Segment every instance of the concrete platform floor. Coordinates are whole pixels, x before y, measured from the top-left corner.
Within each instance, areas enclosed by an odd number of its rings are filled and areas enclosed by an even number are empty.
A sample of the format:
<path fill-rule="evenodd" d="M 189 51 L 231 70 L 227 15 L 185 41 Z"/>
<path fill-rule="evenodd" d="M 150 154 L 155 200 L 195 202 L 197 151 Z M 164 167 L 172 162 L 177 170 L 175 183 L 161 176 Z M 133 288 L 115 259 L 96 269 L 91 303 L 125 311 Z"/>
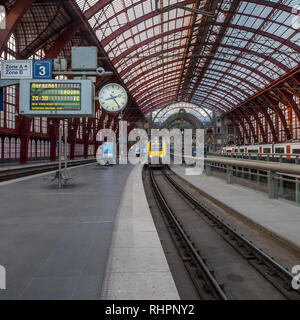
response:
<path fill-rule="evenodd" d="M 212 176 L 208 177 L 203 174 L 199 175 L 186 175 L 186 171 L 184 167 L 177 165 L 172 165 L 172 170 L 184 179 L 205 193 L 231 208 L 250 221 L 276 238 L 279 239 L 300 252 L 300 207 L 275 199 L 269 199 L 266 194 L 262 193 L 237 185 L 229 185 L 223 180 Z"/>
<path fill-rule="evenodd" d="M 128 177 L 133 167 L 129 166 L 117 166 L 112 168 L 102 169 L 93 164 L 70 170 L 75 179 L 62 189 L 58 190 L 56 184 L 44 179 L 46 175 L 40 175 L 36 177 L 20 179 L 16 182 L 11 181 L 0 184 L 0 264 L 6 268 L 7 276 L 7 290 L 0 290 L 0 299 L 100 299 L 102 284 L 110 248 L 115 219 L 120 203 L 121 196 Z"/>
<path fill-rule="evenodd" d="M 117 300 L 178 300 L 180 299 L 155 227 L 145 194 L 142 179 L 142 166 L 137 164 L 131 172 L 126 184 L 119 209 L 113 235 L 113 240 L 101 297 L 102 299 Z"/>

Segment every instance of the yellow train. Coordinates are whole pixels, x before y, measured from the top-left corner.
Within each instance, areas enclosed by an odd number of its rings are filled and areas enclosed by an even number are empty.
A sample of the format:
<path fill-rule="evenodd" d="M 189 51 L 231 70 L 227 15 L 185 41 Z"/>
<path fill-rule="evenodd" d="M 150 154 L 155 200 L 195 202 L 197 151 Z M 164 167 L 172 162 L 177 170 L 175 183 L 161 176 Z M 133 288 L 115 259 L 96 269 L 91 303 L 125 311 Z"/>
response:
<path fill-rule="evenodd" d="M 152 158 L 156 158 L 154 157 L 161 158 L 166 154 L 166 144 L 162 139 L 156 138 L 158 139 L 152 139 L 149 141 L 148 142 L 148 147 L 147 152 L 149 157 Z"/>

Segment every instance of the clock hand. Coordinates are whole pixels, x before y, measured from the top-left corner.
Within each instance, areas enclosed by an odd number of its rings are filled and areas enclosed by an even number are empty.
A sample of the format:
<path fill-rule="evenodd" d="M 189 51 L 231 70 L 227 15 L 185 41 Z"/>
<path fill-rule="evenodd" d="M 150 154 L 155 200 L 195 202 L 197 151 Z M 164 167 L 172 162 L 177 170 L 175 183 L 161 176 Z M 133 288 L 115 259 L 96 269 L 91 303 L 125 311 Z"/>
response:
<path fill-rule="evenodd" d="M 121 108 L 117 100 L 115 99 L 117 98 L 112 95 L 111 96 L 114 101 L 115 101 L 119 108 Z"/>

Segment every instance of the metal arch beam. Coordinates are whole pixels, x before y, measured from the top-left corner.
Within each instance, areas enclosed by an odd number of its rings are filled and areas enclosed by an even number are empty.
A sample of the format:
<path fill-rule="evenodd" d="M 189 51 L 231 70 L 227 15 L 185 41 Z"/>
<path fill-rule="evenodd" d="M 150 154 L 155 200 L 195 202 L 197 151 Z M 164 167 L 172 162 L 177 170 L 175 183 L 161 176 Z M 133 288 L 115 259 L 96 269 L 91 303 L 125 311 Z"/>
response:
<path fill-rule="evenodd" d="M 291 139 L 291 134 L 287 125 L 287 123 L 285 117 L 282 112 L 282 111 L 276 104 L 277 102 L 274 103 L 272 100 L 274 100 L 269 96 L 268 96 L 265 94 L 264 94 L 260 97 L 264 100 L 265 100 L 267 105 L 272 108 L 279 117 L 281 122 L 284 129 L 285 135 L 286 135 L 286 139 L 289 140 Z"/>
<path fill-rule="evenodd" d="M 278 61 L 261 53 L 256 52 L 252 50 L 239 47 L 237 47 L 230 45 L 220 44 L 220 47 L 230 49 L 239 51 L 243 53 L 246 53 L 250 55 L 257 56 L 270 62 L 274 65 L 281 69 L 287 73 L 290 71 L 287 67 Z"/>
<path fill-rule="evenodd" d="M 205 122 L 205 118 L 197 109 L 197 108 L 188 107 L 184 107 L 183 109 L 186 110 L 187 113 L 192 114 L 194 114 L 190 111 L 194 111 L 196 114 L 200 115 L 196 118 L 202 119 L 203 122 Z M 158 113 L 153 120 L 154 123 L 155 121 L 155 119 L 166 117 L 168 113 L 174 110 L 178 109 L 178 110 L 182 109 L 182 107 L 178 106 L 179 107 L 174 107 L 174 109 L 169 110 L 165 110 L 158 118 Z M 207 112 L 208 118 L 209 118 L 211 123 L 212 123 L 212 119 L 210 115 L 209 116 Z M 176 105 L 175 103 L 174 106 Z"/>
<path fill-rule="evenodd" d="M 245 64 L 238 62 L 237 62 L 233 65 L 239 66 L 254 73 L 258 75 L 262 78 L 269 82 L 272 82 L 273 80 L 274 79 L 270 78 L 260 71 Z M 214 60 L 227 63 L 227 62 L 229 63 L 233 61 L 227 59 L 216 57 L 215 56 Z M 251 62 L 253 62 L 253 61 L 245 57 L 242 58 Z"/>
<path fill-rule="evenodd" d="M 219 47 L 240 51 L 241 52 L 250 54 L 254 56 L 257 56 L 263 59 L 268 59 L 271 63 L 287 73 L 289 72 L 289 69 L 281 63 L 279 61 L 275 60 L 272 58 L 268 57 L 263 54 L 255 52 L 252 50 L 247 49 L 233 46 L 231 45 L 220 44 Z M 197 90 L 198 85 L 200 82 L 199 80 L 198 83 L 195 87 L 194 86 L 193 92 Z M 224 75 L 225 77 L 225 73 L 221 73 Z M 258 90 L 260 89 L 256 89 L 254 90 Z M 243 80 L 242 82 L 244 82 Z"/>
<path fill-rule="evenodd" d="M 103 0 L 101 1 L 97 1 L 97 3 L 95 4 L 86 11 L 84 13 L 85 17 L 88 19 L 92 18 L 94 15 L 104 8 L 104 7 L 114 1 L 112 0 Z"/>
<path fill-rule="evenodd" d="M 201 100 L 203 103 L 203 100 L 211 100 L 215 102 L 213 103 L 219 104 L 225 108 L 230 109 L 230 107 L 229 107 L 222 102 L 220 102 L 221 97 L 216 95 L 214 95 L 212 94 L 207 97 L 204 98 L 204 94 L 207 92 L 201 92 L 200 94 L 194 95 L 193 99 L 203 99 Z M 222 98 L 224 99 L 222 101 L 226 102 L 230 105 L 233 103 L 226 98 Z"/>
<path fill-rule="evenodd" d="M 131 92 L 135 95 L 135 98 L 138 102 L 138 99 L 140 104 L 140 97 L 142 97 L 144 98 L 151 95 L 153 93 L 149 91 L 153 89 L 155 89 L 157 86 L 158 90 L 162 90 L 165 88 L 159 88 L 160 85 L 164 84 L 168 84 L 174 82 L 176 82 L 177 78 L 176 76 L 173 77 L 168 79 L 164 81 L 164 79 L 163 79 L 160 81 L 155 83 L 151 86 L 150 86 L 142 91 L 138 91 L 140 92 L 137 94 L 135 94 L 135 91 Z M 149 92 L 148 93 L 148 94 L 145 93 Z"/>
<path fill-rule="evenodd" d="M 55 37 L 60 31 L 61 30 L 51 30 L 51 32 L 46 32 L 51 24 L 53 24 L 61 8 L 58 4 L 56 7 L 56 12 L 50 20 L 48 19 L 47 26 L 40 32 L 35 35 L 37 35 L 23 50 L 23 51 L 18 53 L 18 59 L 26 59 L 31 56 L 35 53 L 41 48 L 43 48 L 44 44 L 48 42 L 51 38 Z M 40 15 L 48 18 L 47 7 L 42 7 L 42 8 L 44 12 Z M 31 23 L 34 23 L 36 27 L 36 30 L 39 30 L 38 26 L 39 24 L 38 20 L 34 16 L 34 21 Z"/>
<path fill-rule="evenodd" d="M 157 97 L 161 96 L 162 97 L 168 95 L 166 94 L 170 94 L 176 90 L 173 85 L 171 85 L 166 87 L 165 87 L 161 89 L 151 92 L 149 95 L 144 97 L 140 100 L 138 100 L 138 102 L 141 106 L 145 103 L 146 103 L 150 100 Z"/>
<path fill-rule="evenodd" d="M 274 143 L 279 141 L 278 136 L 275 129 L 274 124 L 269 114 L 266 109 L 267 108 L 262 107 L 258 107 L 258 111 L 262 114 L 268 123 L 270 128 Z M 270 108 L 270 109 L 274 110 L 271 108 Z M 251 107 L 251 104 L 250 105 Z"/>
<path fill-rule="evenodd" d="M 215 98 L 221 98 L 218 96 L 213 95 L 205 96 L 205 97 L 201 94 L 205 94 L 201 92 L 196 95 L 194 95 L 192 100 L 195 99 L 201 98 L 203 102 L 203 99 L 206 99 L 206 101 L 208 100 L 213 102 L 214 103 L 219 104 L 226 110 L 230 110 L 230 107 L 227 106 L 222 103 Z M 230 105 L 232 103 L 225 99 L 223 100 L 227 101 Z"/>
<path fill-rule="evenodd" d="M 163 65 L 161 64 L 162 65 L 157 65 L 153 68 L 151 68 L 151 70 L 144 71 L 133 78 L 129 81 L 127 82 L 127 86 L 129 87 L 135 83 L 138 79 L 149 74 L 149 73 L 153 72 L 158 69 L 162 67 Z M 172 60 L 165 63 L 164 66 L 168 66 L 168 65 L 177 63 L 182 62 L 182 61 L 181 57 L 180 59 Z M 130 73 L 126 75 L 130 76 L 132 74 Z M 147 65 L 146 65 L 142 67 L 145 68 L 143 67 L 147 68 Z M 134 73 L 134 72 L 135 71 L 131 72 Z M 156 76 L 159 77 L 161 76 Z"/>
<path fill-rule="evenodd" d="M 131 92 L 135 93 L 133 92 L 138 92 L 139 90 L 140 89 L 148 85 L 149 85 L 156 80 L 161 78 L 162 76 L 163 75 L 160 75 L 156 76 L 146 81 L 141 83 L 132 90 L 135 90 Z M 164 73 L 164 77 L 165 77 L 174 73 L 174 71 L 171 71 Z"/>
<path fill-rule="evenodd" d="M 16 1 L 12 8 L 10 10 L 7 14 L 6 19 L 6 29 L 2 30 L 1 28 L 0 30 L 0 57 L 6 46 L 8 41 L 21 19 L 27 11 L 31 6 L 34 0 L 23 0 L 21 1 Z"/>
<path fill-rule="evenodd" d="M 262 0 L 242 0 L 246 2 L 260 5 L 273 8 L 286 12 L 290 14 L 292 8 L 288 6 L 283 4 L 270 1 Z"/>
<path fill-rule="evenodd" d="M 233 89 L 232 88 L 228 82 L 221 80 L 223 81 L 217 81 L 220 84 L 222 84 L 222 88 L 223 86 L 226 90 L 226 86 L 227 87 L 231 89 Z M 251 95 L 237 86 L 235 89 L 237 91 L 246 96 L 250 97 Z M 207 79 L 209 80 L 216 81 L 216 80 L 217 79 L 210 77 L 212 76 L 206 75 L 207 76 L 203 77 L 203 80 Z M 201 84 L 201 87 L 208 87 L 212 89 L 214 88 L 213 86 L 206 82 L 206 84 L 205 85 Z"/>
<path fill-rule="evenodd" d="M 245 110 L 249 114 L 254 117 L 255 121 L 257 122 L 261 132 L 262 140 L 263 138 L 263 143 L 267 143 L 267 135 L 266 135 L 264 127 L 261 121 L 261 120 L 256 112 L 248 105 L 249 106 L 244 106 L 246 107 L 242 109 Z"/>
<path fill-rule="evenodd" d="M 204 128 L 205 126 L 202 121 L 201 121 L 193 115 L 189 113 L 187 114 L 181 115 L 177 114 L 171 115 L 163 124 L 162 122 L 161 128 L 167 128 L 173 124 L 176 121 L 180 119 L 183 119 L 191 124 L 197 129 L 201 129 L 201 127 Z"/>
<path fill-rule="evenodd" d="M 214 110 L 210 107 L 204 107 L 197 104 L 195 104 L 188 102 L 176 102 L 173 104 L 169 104 L 162 106 L 160 106 L 152 110 L 151 109 L 151 113 L 153 111 L 158 111 L 156 110 L 160 109 L 158 113 L 155 117 L 154 119 L 156 118 L 158 114 L 164 110 L 164 109 L 169 107 L 173 105 L 177 105 L 178 103 L 178 105 L 182 103 L 191 105 L 192 106 L 196 106 L 196 107 L 201 109 L 205 111 L 209 117 L 210 117 L 210 116 L 206 109 L 213 111 Z"/>
<path fill-rule="evenodd" d="M 271 50 L 274 50 L 273 47 L 264 43 L 265 44 L 258 43 L 260 42 L 252 41 L 251 43 L 259 46 L 263 46 Z M 237 40 L 246 41 L 241 37 L 231 35 L 230 38 L 230 39 Z M 292 58 L 290 57 L 292 56 L 287 56 L 295 62 L 297 62 L 298 61 Z M 280 47 L 285 45 L 284 43 L 280 43 Z M 254 36 L 253 37 L 257 35 L 256 33 L 252 35 Z M 296 52 L 300 51 L 299 50 L 300 46 L 297 50 L 299 51 L 294 51 Z M 245 59 L 245 57 L 240 57 L 243 59 Z M 270 68 L 267 68 L 266 66 L 266 68 L 270 70 Z M 276 49 L 275 52 L 277 52 Z M 266 58 L 269 59 L 269 57 Z M 276 59 L 275 61 L 277 61 Z M 233 62 L 232 60 L 231 62 Z"/>
<path fill-rule="evenodd" d="M 167 7 L 163 8 L 159 8 L 159 0 L 155 0 L 155 9 L 158 14 L 164 13 L 170 11 L 174 9 L 179 9 L 186 10 L 193 13 L 211 17 L 215 17 L 217 15 L 213 12 L 210 12 L 203 10 L 195 8 L 191 8 L 183 6 L 179 4 L 171 4 Z"/>
<path fill-rule="evenodd" d="M 223 93 L 228 93 L 227 89 L 228 90 L 232 90 L 227 82 L 221 81 L 222 85 L 220 89 L 220 87 L 218 87 L 218 91 L 225 92 Z M 210 84 L 206 82 L 206 84 L 201 84 L 201 88 L 209 88 L 206 90 L 212 90 L 214 87 Z M 239 92 L 243 95 L 246 95 L 246 93 L 240 89 L 238 88 L 234 89 Z M 242 98 L 234 96 L 232 95 L 234 94 L 230 93 L 231 96 L 235 97 L 235 99 L 243 101 L 242 100 Z M 211 78 L 207 77 L 207 79 L 211 79 L 214 80 Z M 251 97 L 249 96 L 251 95 L 247 94 L 248 97 Z"/>
<path fill-rule="evenodd" d="M 300 67 L 298 66 L 297 66 L 287 74 L 286 74 L 282 76 L 278 79 L 274 81 L 270 84 L 262 89 L 258 92 L 254 93 L 251 97 L 243 102 L 243 104 L 248 103 L 255 99 L 256 99 L 261 95 L 265 93 L 271 89 L 275 89 L 277 87 L 276 86 L 280 85 L 285 81 L 289 79 L 294 79 L 300 86 L 300 76 L 298 83 L 297 80 L 298 74 L 300 74 Z M 236 109 L 242 106 L 242 104 L 236 106 L 232 109 Z M 229 111 L 230 112 L 233 110 Z"/>
<path fill-rule="evenodd" d="M 289 47 L 299 53 L 300 47 L 295 44 L 294 44 L 287 40 L 279 37 L 274 34 L 270 34 L 270 33 L 245 26 L 233 24 L 227 24 L 226 27 L 240 30 L 248 32 L 268 38 L 281 43 Z M 215 22 L 215 25 L 218 26 L 223 26 L 223 24 L 219 22 Z"/>
<path fill-rule="evenodd" d="M 243 133 L 246 137 L 247 143 L 250 144 L 251 144 L 251 136 L 250 138 L 249 133 L 245 126 L 243 119 L 244 118 L 241 118 L 239 114 L 235 113 L 233 113 L 233 118 L 237 119 L 237 120 L 242 128 L 243 128 Z"/>
<path fill-rule="evenodd" d="M 287 105 L 292 108 L 297 118 L 299 124 L 300 122 L 300 109 L 296 102 L 294 101 L 293 96 L 291 93 L 287 92 L 284 91 L 286 90 L 277 89 L 280 93 L 284 100 L 280 99 L 283 104 Z"/>
<path fill-rule="evenodd" d="M 135 96 L 135 99 L 138 100 L 138 99 L 141 95 L 155 87 L 161 85 L 159 84 L 165 83 L 164 80 L 161 81 L 155 84 L 151 87 L 149 87 L 145 90 L 141 92 L 139 92 L 139 94 Z M 173 81 L 175 81 L 177 78 L 177 76 L 176 76 L 173 78 L 168 79 L 168 82 Z M 232 78 L 237 78 L 242 81 L 242 78 L 235 76 Z M 199 94 L 194 94 L 196 95 L 192 98 L 199 97 Z M 232 104 L 232 101 L 229 101 L 225 99 L 229 104 Z M 135 89 L 137 89 L 142 86 L 144 86 L 142 83 L 140 86 Z M 239 100 L 239 98 L 233 97 L 237 100 Z M 135 93 L 133 92 L 132 92 L 133 94 Z M 141 101 L 137 102 L 140 103 L 140 102 Z M 227 107 L 226 107 L 226 108 L 230 109 Z M 217 97 L 219 98 L 218 95 Z M 150 92 L 149 94 L 151 94 Z M 218 103 L 220 103 L 219 101 Z"/>
<path fill-rule="evenodd" d="M 273 80 L 265 75 L 261 72 L 260 71 L 250 67 L 245 64 L 239 63 L 235 63 L 235 65 L 239 66 L 252 72 L 269 82 L 272 82 Z M 140 78 L 160 68 L 161 68 L 162 65 L 158 65 L 153 68 L 151 68 L 151 70 L 144 71 L 140 74 L 133 78 L 128 82 L 127 81 L 127 86 L 130 87 L 136 81 Z M 174 60 L 168 62 L 163 65 L 166 66 L 180 62 L 182 62 L 182 58 Z M 230 62 L 230 60 L 219 58 L 216 57 L 215 60 L 222 62 Z M 246 94 L 247 93 L 241 90 L 243 89 L 235 88 L 237 89 L 244 94 Z M 152 81 L 155 79 L 160 77 L 160 75 L 151 79 Z M 245 59 L 249 61 L 251 61 L 250 59 L 244 58 Z M 130 74 L 127 75 L 130 76 Z M 249 93 L 248 96 L 250 96 Z M 147 67 L 146 65 L 145 68 Z"/>
<path fill-rule="evenodd" d="M 163 50 L 159 53 L 155 53 L 141 59 L 132 64 L 128 67 L 120 72 L 120 75 L 121 77 L 126 75 L 131 69 L 136 67 L 137 66 L 138 66 L 143 62 L 149 59 L 154 58 L 158 56 L 163 55 L 170 52 L 178 50 L 185 48 L 185 46 L 177 46 L 170 49 Z"/>
<path fill-rule="evenodd" d="M 161 21 L 160 23 L 151 25 L 151 26 L 144 29 L 134 34 L 134 36 L 137 36 L 152 29 L 155 29 L 155 27 L 161 26 Z M 115 50 L 119 47 L 122 47 L 131 36 L 127 37 L 129 38 L 124 38 L 124 40 L 118 43 L 113 47 L 111 47 L 109 52 L 113 52 Z M 186 27 L 182 27 L 178 29 L 183 29 L 180 31 L 188 30 L 189 28 L 187 25 Z M 171 18 L 173 19 L 169 19 L 168 22 L 176 21 L 179 18 Z M 160 38 L 162 34 L 158 34 L 159 38 Z M 150 41 L 148 42 L 154 42 L 152 41 L 154 40 Z M 187 38 L 186 36 L 183 38 Z M 172 31 L 171 33 L 173 33 Z"/>
<path fill-rule="evenodd" d="M 266 84 L 260 79 L 255 78 L 255 76 L 253 76 L 245 71 L 245 69 L 251 71 L 253 71 L 246 68 L 243 65 L 243 70 L 236 70 L 234 67 L 238 65 L 239 64 L 234 64 L 233 68 L 230 68 L 231 69 L 227 72 L 223 72 L 223 74 L 228 75 L 235 74 L 231 72 L 236 72 L 244 74 L 245 76 L 249 78 L 254 79 L 260 83 L 261 85 L 265 86 Z M 223 63 L 214 63 L 214 65 L 212 66 L 220 67 L 224 66 L 221 64 Z M 207 70 L 210 71 L 211 71 L 211 69 Z M 216 58 L 215 60 L 218 62 Z M 214 72 L 216 71 L 214 70 L 213 70 Z M 272 79 L 271 81 L 273 81 Z"/>
<path fill-rule="evenodd" d="M 123 33 L 127 31 L 131 28 L 147 20 L 152 18 L 158 14 L 154 11 L 152 11 L 147 14 L 136 19 L 132 22 L 123 26 L 114 32 L 112 33 L 101 42 L 101 43 L 104 47 L 110 42 L 114 39 L 121 35 Z M 189 4 L 194 3 L 194 0 L 188 0 L 180 2 L 182 5 L 186 5 Z M 98 27 L 94 29 L 96 30 L 100 28 Z M 116 17 L 118 15 L 117 13 Z"/>
<path fill-rule="evenodd" d="M 213 70 L 213 72 L 214 72 L 228 78 L 229 77 L 231 77 L 238 80 L 243 83 L 246 83 L 247 85 L 255 90 L 257 90 L 261 89 L 250 82 L 234 74 L 228 73 L 224 73 L 220 71 L 216 70 Z M 195 91 L 194 94 L 197 90 L 197 87 Z"/>
<path fill-rule="evenodd" d="M 176 102 L 176 101 L 169 99 L 157 97 L 160 99 L 156 99 L 144 105 L 141 109 L 143 113 L 146 113 L 154 109 L 163 104 L 173 103 Z M 154 102 L 156 105 L 157 106 L 153 106 Z"/>
<path fill-rule="evenodd" d="M 240 114 L 241 118 L 244 118 L 247 122 L 249 126 L 251 132 L 255 142 L 256 144 L 258 141 L 258 137 L 255 131 L 255 129 L 252 122 L 251 121 L 247 113 L 248 112 L 242 112 L 242 110 L 238 109 L 237 108 L 237 112 Z M 249 135 L 250 139 L 251 139 L 250 133 Z"/>
<path fill-rule="evenodd" d="M 210 101 L 205 101 L 205 107 L 209 108 L 210 106 L 211 110 L 218 111 L 222 114 L 226 113 L 228 111 L 226 106 L 226 110 L 222 104 L 222 107 L 218 106 L 215 105 L 217 104 L 213 101 L 212 101 L 208 100 Z M 195 101 L 190 102 L 192 103 L 201 104 L 202 102 L 195 100 Z"/>
<path fill-rule="evenodd" d="M 79 18 L 68 25 L 66 28 L 59 36 L 55 41 L 55 42 L 46 54 L 45 59 L 52 59 L 56 58 L 66 45 L 73 37 L 79 29 L 81 25 L 81 22 Z"/>
<path fill-rule="evenodd" d="M 205 105 L 204 106 L 205 108 L 209 108 L 214 111 L 218 111 L 222 114 L 223 114 L 228 111 L 220 108 L 222 107 L 217 106 L 216 105 L 215 103 L 209 101 L 205 101 Z M 193 102 L 190 103 L 194 104 L 201 104 L 197 102 L 199 101 L 197 101 Z M 222 105 L 223 109 L 224 107 Z"/>
<path fill-rule="evenodd" d="M 200 114 L 203 119 L 205 117 L 197 110 L 200 109 L 205 112 L 207 116 L 210 120 L 212 123 L 213 121 L 213 120 L 211 116 L 207 111 L 206 108 L 199 106 L 195 104 L 190 103 L 186 103 L 186 104 L 190 105 L 182 108 L 186 109 L 195 110 L 196 112 Z M 174 108 L 181 108 L 180 107 L 181 102 L 179 102 L 173 104 L 161 107 L 159 111 L 154 118 L 153 121 L 158 117 L 161 112 L 165 112 L 160 116 L 162 117 L 168 112 L 171 110 L 165 110 L 169 107 L 174 106 Z M 151 110 L 154 111 L 156 110 Z M 178 104 L 178 107 L 177 106 Z M 196 108 L 193 108 L 194 107 Z"/>
<path fill-rule="evenodd" d="M 143 110 L 144 112 L 145 106 L 146 106 L 152 103 L 154 103 L 158 100 L 164 100 L 168 99 L 166 100 L 174 102 L 177 100 L 173 99 L 173 96 L 169 94 L 168 96 L 167 92 L 168 93 L 167 91 L 166 95 L 157 95 L 148 100 L 141 104 L 141 110 Z M 175 92 L 171 90 L 170 90 L 169 92 Z"/>
<path fill-rule="evenodd" d="M 239 97 L 235 96 L 231 93 L 228 94 L 234 99 L 240 101 L 238 102 L 242 102 L 242 99 Z M 229 92 L 224 89 L 218 88 L 217 92 L 226 93 L 226 94 Z M 201 85 L 201 89 L 202 87 L 207 88 L 208 88 L 208 90 L 212 88 L 211 86 L 207 85 Z M 215 97 L 221 97 L 215 93 L 213 95 L 217 96 Z M 206 91 L 204 91 L 200 90 L 204 93 L 209 93 Z"/>
<path fill-rule="evenodd" d="M 222 40 L 227 30 L 226 26 L 222 26 L 216 38 L 215 44 L 210 51 L 210 56 L 206 61 L 203 67 L 200 75 L 196 82 L 191 87 L 191 82 L 192 76 L 194 72 L 197 68 L 197 63 L 196 59 L 191 61 L 191 62 L 186 70 L 185 77 L 183 82 L 183 86 L 179 89 L 178 94 L 180 93 L 182 98 L 189 87 L 192 89 L 188 94 L 188 100 L 192 100 L 191 99 L 196 89 L 201 81 L 209 66 L 212 60 L 212 56 L 214 56 L 217 51 Z M 193 52 L 194 55 L 198 55 L 202 50 L 207 37 L 209 37 L 210 33 L 210 24 L 211 20 L 207 17 L 205 22 L 209 22 L 204 25 L 201 33 L 198 33 L 196 43 L 200 43 L 198 46 L 194 47 Z M 229 5 L 230 7 L 224 19 L 225 24 L 231 21 L 236 12 L 237 8 L 241 1 L 239 0 L 232 0 Z M 216 10 L 219 3 L 217 0 L 212 2 L 210 9 Z"/>
<path fill-rule="evenodd" d="M 67 0 L 68 4 L 72 7 L 74 11 L 80 19 L 82 23 L 82 26 L 87 32 L 91 37 L 91 43 L 94 43 L 98 47 L 100 56 L 107 57 L 107 54 L 93 30 L 90 25 L 87 19 L 82 12 L 75 1 L 76 0 Z M 109 70 L 113 71 L 119 83 L 121 83 L 124 87 L 128 89 L 122 78 L 114 66 L 109 59 L 105 59 L 105 64 Z M 137 105 L 134 98 L 133 97 L 129 91 L 129 97 L 135 104 L 136 107 Z"/>
<path fill-rule="evenodd" d="M 124 51 L 116 58 L 111 61 L 115 64 L 116 64 L 123 58 L 140 48 L 153 42 L 158 39 L 160 39 L 163 37 L 171 35 L 171 34 L 187 30 L 190 28 L 188 27 L 182 27 L 180 28 L 171 30 L 154 36 L 145 40 L 144 40 Z M 171 40 L 167 42 L 168 44 L 172 42 L 179 41 L 186 38 L 186 36 L 178 38 L 176 38 Z M 162 46 L 159 44 L 152 47 L 146 48 L 146 50 L 138 52 L 142 55 L 144 51 L 150 50 L 158 46 Z"/>
<path fill-rule="evenodd" d="M 147 81 L 140 84 L 136 87 L 134 89 L 132 92 L 133 93 L 146 86 L 152 82 L 159 78 L 161 78 L 161 75 L 159 75 L 155 77 L 148 80 Z M 231 92 L 229 94 L 228 91 L 224 91 L 223 89 L 219 89 L 217 90 L 226 93 L 232 97 L 234 99 L 241 103 L 242 102 L 241 98 L 238 97 L 233 95 Z M 236 89 L 241 92 L 249 97 L 251 96 L 247 93 L 238 88 Z M 172 71 L 165 73 L 164 76 L 166 76 L 173 73 L 173 71 Z M 222 83 L 227 84 L 227 82 L 226 81 L 222 81 Z M 141 95 L 139 94 L 140 95 L 136 96 L 136 99 L 138 99 L 137 97 Z M 203 85 L 209 87 L 211 86 L 205 85 Z M 147 90 L 150 88 L 147 88 L 146 92 Z M 144 91 L 141 93 L 145 92 L 145 89 Z M 212 78 L 211 78 L 212 80 L 214 79 Z M 231 104 L 233 103 L 231 102 L 230 102 Z M 176 78 L 171 78 L 174 79 Z M 241 79 L 240 77 L 239 79 Z"/>
<path fill-rule="evenodd" d="M 175 76 L 171 77 L 170 77 L 164 81 L 164 79 L 163 79 L 160 81 L 153 84 L 145 89 L 142 86 L 143 90 L 144 91 L 139 91 L 138 94 L 135 95 L 136 99 L 140 101 L 141 98 L 145 98 L 149 96 L 154 92 L 156 92 L 160 90 L 162 91 L 165 87 L 159 87 L 162 85 L 167 85 L 171 86 L 171 84 L 175 86 L 174 83 L 178 82 L 177 81 L 177 77 Z M 150 91 L 150 90 L 158 88 L 157 89 L 156 91 Z M 132 93 L 135 94 L 135 92 Z M 149 85 L 151 84 L 150 82 Z"/>

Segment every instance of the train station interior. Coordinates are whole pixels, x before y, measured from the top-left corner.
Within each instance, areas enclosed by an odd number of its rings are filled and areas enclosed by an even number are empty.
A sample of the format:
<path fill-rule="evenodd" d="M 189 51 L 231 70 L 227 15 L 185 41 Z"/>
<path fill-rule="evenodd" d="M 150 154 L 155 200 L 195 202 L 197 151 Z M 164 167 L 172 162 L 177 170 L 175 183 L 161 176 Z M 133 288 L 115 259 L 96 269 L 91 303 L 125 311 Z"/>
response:
<path fill-rule="evenodd" d="M 209 300 L 300 300 L 300 5 L 298 0 L 0 0 L 0 300 L 99 300 L 103 301 L 142 300 L 186 301 Z"/>

